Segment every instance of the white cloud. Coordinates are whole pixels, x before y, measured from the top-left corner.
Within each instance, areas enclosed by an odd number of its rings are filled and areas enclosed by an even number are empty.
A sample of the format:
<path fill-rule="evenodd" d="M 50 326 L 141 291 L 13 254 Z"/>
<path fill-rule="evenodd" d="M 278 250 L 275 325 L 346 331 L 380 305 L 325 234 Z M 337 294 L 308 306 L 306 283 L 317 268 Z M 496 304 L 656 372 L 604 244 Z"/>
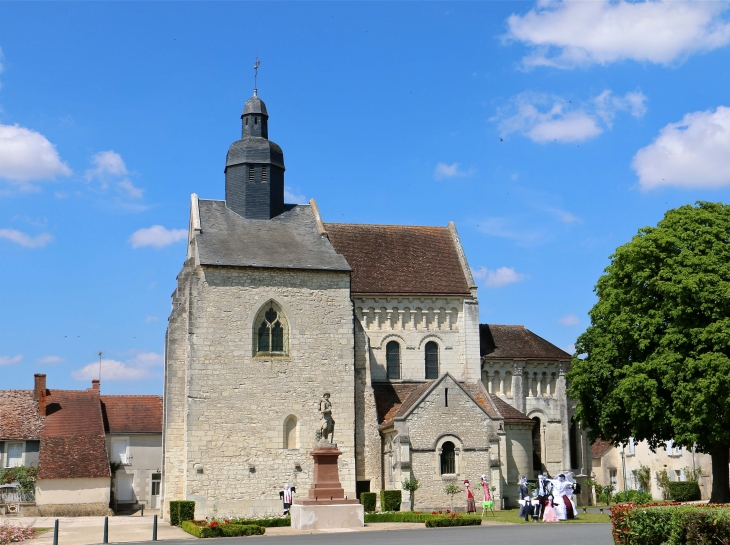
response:
<path fill-rule="evenodd" d="M 291 191 L 285 187 L 284 193 L 285 201 L 291 204 L 308 204 L 309 201 L 306 199 L 305 195 L 297 192 L 293 187 Z"/>
<path fill-rule="evenodd" d="M 35 236 L 31 236 L 15 229 L 0 229 L 0 239 L 6 239 L 29 248 L 38 248 L 46 246 L 49 242 L 53 240 L 53 236 L 48 233 L 42 233 Z"/>
<path fill-rule="evenodd" d="M 14 364 L 19 363 L 22 361 L 23 357 L 22 355 L 17 355 L 13 357 L 7 356 L 0 356 L 0 366 L 6 365 L 10 365 Z"/>
<path fill-rule="evenodd" d="M 61 357 L 53 355 L 48 355 L 38 359 L 36 363 L 43 364 L 47 364 L 51 365 L 65 362 L 65 359 Z"/>
<path fill-rule="evenodd" d="M 730 108 L 721 106 L 714 111 L 709 110 L 689 113 L 678 123 L 670 123 L 660 130 L 658 137 L 649 145 L 639 150 L 633 158 L 632 165 L 638 176 L 640 187 L 646 191 L 664 186 L 670 186 L 688 188 L 717 188 L 730 185 Z"/>
<path fill-rule="evenodd" d="M 180 241 L 187 239 L 187 230 L 183 229 L 167 229 L 160 225 L 155 225 L 149 228 L 142 228 L 134 232 L 130 238 L 130 242 L 133 248 L 137 248 L 147 246 L 152 246 L 157 248 L 161 248 Z"/>
<path fill-rule="evenodd" d="M 550 207 L 546 207 L 545 210 L 550 213 L 556 216 L 559 221 L 570 224 L 571 223 L 581 222 L 581 219 L 570 212 L 557 208 Z"/>
<path fill-rule="evenodd" d="M 132 358 L 123 362 L 111 359 L 102 359 L 101 364 L 101 381 L 120 381 L 145 379 L 155 375 L 164 362 L 162 355 L 152 352 L 139 352 Z M 99 362 L 95 361 L 83 367 L 72 372 L 71 375 L 75 380 L 87 381 L 99 378 Z"/>
<path fill-rule="evenodd" d="M 129 179 L 125 179 L 117 183 L 117 187 L 122 195 L 134 199 L 141 199 L 144 193 L 144 189 L 139 188 L 133 185 L 133 183 Z"/>
<path fill-rule="evenodd" d="M 514 268 L 504 267 L 500 267 L 494 270 L 493 270 L 482 267 L 473 272 L 474 277 L 484 281 L 484 286 L 495 288 L 522 281 L 530 277 L 525 274 L 516 272 Z"/>
<path fill-rule="evenodd" d="M 540 93 L 524 92 L 511 98 L 508 106 L 499 109 L 491 121 L 498 121 L 502 137 L 516 131 L 534 142 L 579 142 L 593 138 L 612 127 L 614 118 L 619 111 L 629 111 L 634 117 L 642 117 L 646 111 L 646 96 L 640 91 L 629 92 L 622 97 L 614 95 L 611 90 L 606 90 L 583 105 L 573 105 L 573 101 L 566 100 L 562 97 Z"/>
<path fill-rule="evenodd" d="M 102 151 L 95 154 L 91 161 L 95 165 L 94 168 L 88 169 L 85 174 L 86 179 L 90 181 L 94 179 L 103 178 L 108 175 L 115 176 L 123 176 L 128 174 L 127 168 L 125 163 L 120 155 L 112 150 L 107 151 Z"/>
<path fill-rule="evenodd" d="M 636 117 L 642 117 L 646 111 L 645 102 L 647 97 L 639 91 L 626 93 L 623 97 L 616 96 L 609 90 L 605 90 L 596 97 L 581 105 L 576 105 L 562 97 L 540 93 L 524 92 L 512 98 L 508 107 L 500 108 L 492 121 L 499 121 L 499 128 L 503 137 L 516 131 L 535 142 L 581 142 L 600 135 L 607 128 L 611 128 L 617 111 L 627 111 Z"/>
<path fill-rule="evenodd" d="M 579 323 L 579 318 L 574 314 L 568 314 L 558 319 L 559 323 L 563 325 L 569 326 L 576 325 Z"/>
<path fill-rule="evenodd" d="M 37 180 L 52 179 L 58 176 L 67 176 L 71 174 L 71 170 L 61 159 L 54 145 L 44 136 L 37 132 L 18 125 L 0 125 L 0 178 L 4 178 L 21 186 L 26 186 L 28 181 Z"/>
<path fill-rule="evenodd" d="M 532 53 L 523 59 L 523 66 L 528 69 L 537 66 L 549 66 L 566 69 L 593 64 L 605 64 L 627 60 L 664 64 L 682 60 L 692 53 L 712 50 L 730 44 L 730 24 L 724 14 L 728 6 L 727 2 L 692 2 L 662 1 L 634 2 L 602 0 L 582 1 L 541 0 L 525 15 L 512 15 L 506 20 L 509 30 L 506 38 L 522 42 L 532 48 Z"/>
<path fill-rule="evenodd" d="M 149 315 L 148 315 L 145 320 L 145 323 L 149 323 L 158 321 L 159 318 L 157 316 Z"/>
<path fill-rule="evenodd" d="M 492 217 L 490 218 L 482 218 L 476 226 L 477 230 L 488 235 L 509 239 L 523 245 L 528 245 L 536 243 L 545 237 L 545 231 L 536 229 L 525 229 L 522 221 L 516 218 Z"/>
<path fill-rule="evenodd" d="M 473 167 L 466 171 L 460 168 L 460 164 L 455 162 L 450 165 L 443 163 L 438 163 L 435 169 L 434 176 L 435 180 L 440 181 L 445 179 L 465 177 L 474 174 L 474 169 Z"/>

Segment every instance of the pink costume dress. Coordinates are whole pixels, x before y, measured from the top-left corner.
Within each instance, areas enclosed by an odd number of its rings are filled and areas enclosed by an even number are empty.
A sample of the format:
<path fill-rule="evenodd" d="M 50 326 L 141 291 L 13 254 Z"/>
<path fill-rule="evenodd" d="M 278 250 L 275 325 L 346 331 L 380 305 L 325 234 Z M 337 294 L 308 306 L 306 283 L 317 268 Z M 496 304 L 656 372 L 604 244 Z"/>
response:
<path fill-rule="evenodd" d="M 551 499 L 548 499 L 547 504 L 545 507 L 543 517 L 543 522 L 559 522 L 557 515 L 554 508 L 553 508 Z"/>

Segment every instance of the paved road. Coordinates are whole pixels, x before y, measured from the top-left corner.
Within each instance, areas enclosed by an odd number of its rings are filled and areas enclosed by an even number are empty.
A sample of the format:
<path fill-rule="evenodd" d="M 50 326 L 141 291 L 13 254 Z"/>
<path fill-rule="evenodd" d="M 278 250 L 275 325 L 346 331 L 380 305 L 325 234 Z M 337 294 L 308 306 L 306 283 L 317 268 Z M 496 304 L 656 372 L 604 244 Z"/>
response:
<path fill-rule="evenodd" d="M 491 526 L 434 529 L 403 530 L 375 532 L 339 532 L 284 536 L 268 536 L 237 538 L 220 538 L 210 542 L 222 545 L 343 545 L 371 545 L 375 542 L 403 545 L 423 545 L 448 543 L 450 545 L 473 545 L 477 543 L 503 544 L 531 543 L 543 545 L 613 545 L 609 524 L 537 524 L 533 525 Z M 166 541 L 164 545 L 190 545 L 190 542 L 173 541 Z"/>

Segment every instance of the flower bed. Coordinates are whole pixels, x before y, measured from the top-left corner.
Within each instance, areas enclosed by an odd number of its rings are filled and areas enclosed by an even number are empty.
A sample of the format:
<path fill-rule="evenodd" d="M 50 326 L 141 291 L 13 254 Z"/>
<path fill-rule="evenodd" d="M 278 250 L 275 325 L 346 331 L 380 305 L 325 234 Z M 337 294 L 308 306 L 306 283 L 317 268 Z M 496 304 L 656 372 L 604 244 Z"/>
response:
<path fill-rule="evenodd" d="M 687 544 L 700 545 L 710 544 L 730 545 L 730 505 L 683 505 L 675 503 L 641 505 L 625 504 L 611 508 L 612 533 L 615 545 L 683 545 Z"/>
<path fill-rule="evenodd" d="M 26 527 L 20 526 L 13 526 L 5 523 L 0 526 L 0 545 L 6 545 L 10 543 L 19 542 L 31 539 L 35 536 L 35 529 L 30 526 Z"/>
<path fill-rule="evenodd" d="M 198 538 L 231 537 L 236 537 L 254 535 L 263 535 L 266 529 L 262 526 L 247 524 L 245 525 L 214 521 L 199 521 L 189 520 L 183 521 L 181 526 L 184 531 Z"/>
<path fill-rule="evenodd" d="M 457 513 L 451 513 L 450 515 L 444 516 L 443 515 L 439 516 L 432 515 L 430 519 L 426 520 L 425 524 L 427 528 L 462 526 L 468 526 L 481 525 L 482 520 L 480 517 L 470 516 L 462 516 Z"/>

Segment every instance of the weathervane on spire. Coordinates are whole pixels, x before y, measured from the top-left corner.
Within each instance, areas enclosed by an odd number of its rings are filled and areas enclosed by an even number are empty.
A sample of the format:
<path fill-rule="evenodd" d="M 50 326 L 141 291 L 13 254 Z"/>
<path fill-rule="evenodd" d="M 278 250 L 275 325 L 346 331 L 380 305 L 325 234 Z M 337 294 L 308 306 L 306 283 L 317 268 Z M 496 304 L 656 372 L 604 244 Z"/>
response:
<path fill-rule="evenodd" d="M 258 52 L 256 55 L 256 59 L 254 65 L 254 69 L 255 73 L 254 78 L 254 96 L 257 96 L 257 77 L 258 69 L 261 63 L 258 58 Z"/>

